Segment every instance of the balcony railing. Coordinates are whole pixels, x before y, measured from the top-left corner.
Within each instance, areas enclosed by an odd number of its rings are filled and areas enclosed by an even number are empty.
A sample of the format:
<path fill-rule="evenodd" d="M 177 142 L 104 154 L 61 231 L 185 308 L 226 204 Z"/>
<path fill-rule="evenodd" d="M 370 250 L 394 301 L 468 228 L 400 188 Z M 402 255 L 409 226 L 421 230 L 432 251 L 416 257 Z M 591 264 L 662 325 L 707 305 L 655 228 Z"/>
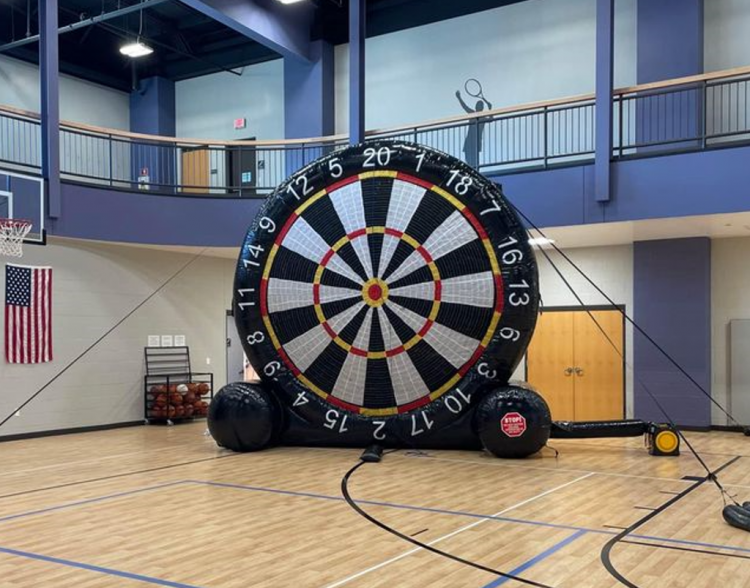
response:
<path fill-rule="evenodd" d="M 61 172 L 63 179 L 127 190 L 146 190 L 159 193 L 229 197 L 254 197 L 266 195 L 291 173 L 324 154 L 340 149 L 348 143 L 346 135 L 279 141 L 211 141 L 151 136 L 68 122 L 61 123 Z M 396 138 L 414 141 L 452 154 L 485 173 L 500 174 L 591 161 L 595 148 L 595 96 L 591 94 L 499 109 L 366 133 L 367 139 Z M 613 94 L 613 158 L 641 157 L 664 153 L 715 148 L 750 141 L 750 67 L 620 89 Z M 37 173 L 42 163 L 39 114 L 0 106 L 0 165 L 7 169 Z"/>

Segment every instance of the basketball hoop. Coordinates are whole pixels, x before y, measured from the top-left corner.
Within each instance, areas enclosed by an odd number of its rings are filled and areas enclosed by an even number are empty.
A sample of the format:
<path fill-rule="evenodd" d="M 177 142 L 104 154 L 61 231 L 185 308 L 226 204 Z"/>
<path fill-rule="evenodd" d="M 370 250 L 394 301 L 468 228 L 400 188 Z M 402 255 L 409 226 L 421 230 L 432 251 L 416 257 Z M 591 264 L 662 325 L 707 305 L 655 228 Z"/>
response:
<path fill-rule="evenodd" d="M 26 220 L 6 219 L 0 219 L 0 255 L 14 257 L 22 257 L 23 253 L 22 248 L 23 241 L 30 231 L 32 227 L 32 223 Z"/>

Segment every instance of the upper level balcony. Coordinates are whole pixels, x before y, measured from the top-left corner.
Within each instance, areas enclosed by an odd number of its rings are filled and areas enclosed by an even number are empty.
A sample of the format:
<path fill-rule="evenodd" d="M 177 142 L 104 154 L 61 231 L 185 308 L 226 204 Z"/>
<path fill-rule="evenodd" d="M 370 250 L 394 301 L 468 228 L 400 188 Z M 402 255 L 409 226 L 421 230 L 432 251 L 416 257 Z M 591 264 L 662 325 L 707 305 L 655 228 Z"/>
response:
<path fill-rule="evenodd" d="M 750 69 L 746 67 L 619 89 L 613 93 L 612 199 L 604 204 L 592 198 L 593 164 L 596 147 L 596 102 L 593 94 L 527 104 L 366 133 L 368 140 L 391 138 L 417 142 L 456 156 L 505 186 L 506 193 L 543 227 L 750 210 L 750 102 Z M 346 135 L 278 141 L 209 141 L 145 135 L 68 122 L 61 123 L 61 165 L 63 213 L 49 228 L 51 234 L 107 240 L 189 245 L 236 245 L 262 199 L 290 174 L 315 159 L 348 144 Z M 40 173 L 41 132 L 38 114 L 0 106 L 0 169 L 31 174 Z"/>

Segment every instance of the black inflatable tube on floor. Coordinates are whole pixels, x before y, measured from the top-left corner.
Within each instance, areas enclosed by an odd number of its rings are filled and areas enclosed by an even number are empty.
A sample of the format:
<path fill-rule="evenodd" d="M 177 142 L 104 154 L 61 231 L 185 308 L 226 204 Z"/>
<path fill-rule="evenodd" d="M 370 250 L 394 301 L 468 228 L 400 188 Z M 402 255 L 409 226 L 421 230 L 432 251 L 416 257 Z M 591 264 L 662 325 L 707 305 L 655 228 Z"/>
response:
<path fill-rule="evenodd" d="M 617 438 L 622 437 L 640 437 L 648 431 L 649 423 L 639 420 L 618 420 L 614 421 L 599 421 L 581 422 L 553 421 L 550 438 L 561 439 Z"/>
<path fill-rule="evenodd" d="M 723 517 L 728 524 L 736 528 L 747 531 L 750 531 L 750 509 L 734 505 L 728 505 L 723 510 Z"/>

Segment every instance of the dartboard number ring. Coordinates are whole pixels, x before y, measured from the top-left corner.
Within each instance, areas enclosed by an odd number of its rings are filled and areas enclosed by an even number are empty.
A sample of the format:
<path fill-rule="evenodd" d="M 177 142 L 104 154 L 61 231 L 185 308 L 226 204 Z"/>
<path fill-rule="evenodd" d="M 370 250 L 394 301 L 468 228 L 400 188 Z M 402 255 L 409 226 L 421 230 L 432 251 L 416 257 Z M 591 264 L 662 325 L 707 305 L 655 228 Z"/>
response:
<path fill-rule="evenodd" d="M 538 305 L 536 264 L 524 230 L 496 185 L 449 155 L 409 143 L 382 141 L 353 147 L 326 156 L 294 174 L 268 198 L 248 231 L 238 263 L 234 300 L 235 317 L 246 354 L 257 372 L 271 381 L 281 402 L 309 423 L 349 439 L 402 439 L 436 432 L 466 412 L 488 381 L 507 381 L 524 352 L 534 326 Z"/>

